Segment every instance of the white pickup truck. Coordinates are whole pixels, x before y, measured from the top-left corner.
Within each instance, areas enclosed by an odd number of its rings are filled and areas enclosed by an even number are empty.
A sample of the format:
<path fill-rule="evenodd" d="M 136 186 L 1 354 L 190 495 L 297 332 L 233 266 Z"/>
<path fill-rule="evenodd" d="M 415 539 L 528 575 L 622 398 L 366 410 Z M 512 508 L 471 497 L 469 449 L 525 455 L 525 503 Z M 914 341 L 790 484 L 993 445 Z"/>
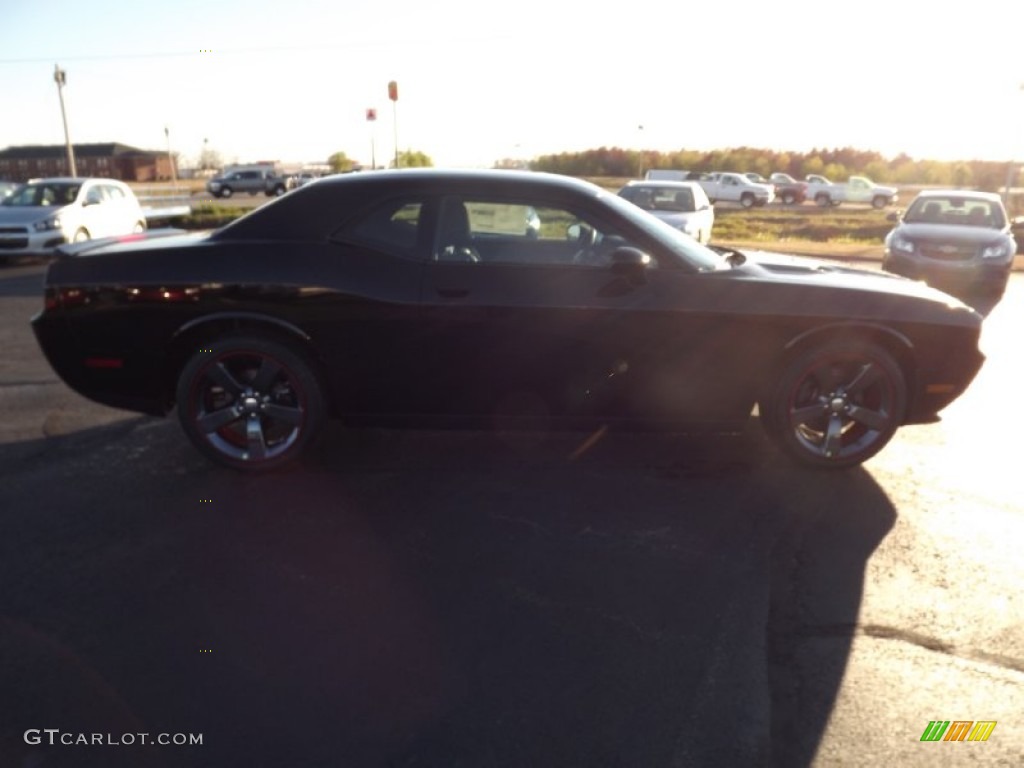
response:
<path fill-rule="evenodd" d="M 730 172 L 711 173 L 708 178 L 698 180 L 712 203 L 720 201 L 738 202 L 745 208 L 766 205 L 774 200 L 774 189 L 773 185 L 753 182 L 743 174 Z"/>
<path fill-rule="evenodd" d="M 837 206 L 844 202 L 870 203 L 873 208 L 880 209 L 895 203 L 899 194 L 896 188 L 878 185 L 866 177 L 852 175 L 847 183 L 834 183 L 821 175 L 808 175 L 806 179 L 807 187 L 806 197 L 814 201 L 820 206 Z"/>

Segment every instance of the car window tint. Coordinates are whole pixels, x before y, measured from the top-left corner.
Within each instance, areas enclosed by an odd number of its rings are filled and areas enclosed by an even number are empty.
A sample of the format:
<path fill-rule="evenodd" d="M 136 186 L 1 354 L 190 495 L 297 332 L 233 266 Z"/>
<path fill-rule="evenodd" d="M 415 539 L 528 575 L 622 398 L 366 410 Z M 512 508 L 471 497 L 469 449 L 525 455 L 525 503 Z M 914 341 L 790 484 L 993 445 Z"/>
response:
<path fill-rule="evenodd" d="M 361 217 L 351 225 L 344 228 L 335 234 L 334 239 L 366 245 L 384 252 L 406 257 L 414 255 L 419 238 L 423 215 L 423 204 L 419 201 L 388 201 Z"/>
<path fill-rule="evenodd" d="M 609 265 L 611 252 L 617 245 L 626 244 L 623 238 L 612 238 L 601 227 L 573 212 L 559 207 L 541 204 L 451 197 L 445 200 L 442 209 L 435 252 L 435 260 L 493 265 L 528 265 L 592 267 Z"/>

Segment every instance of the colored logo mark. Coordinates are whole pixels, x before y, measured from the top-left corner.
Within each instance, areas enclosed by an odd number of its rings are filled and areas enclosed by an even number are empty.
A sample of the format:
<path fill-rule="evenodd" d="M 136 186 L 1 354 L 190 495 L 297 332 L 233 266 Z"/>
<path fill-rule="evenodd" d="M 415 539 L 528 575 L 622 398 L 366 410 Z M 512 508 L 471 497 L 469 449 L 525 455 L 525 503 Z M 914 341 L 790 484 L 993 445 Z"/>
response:
<path fill-rule="evenodd" d="M 996 721 L 930 721 L 919 741 L 987 741 L 996 725 Z"/>

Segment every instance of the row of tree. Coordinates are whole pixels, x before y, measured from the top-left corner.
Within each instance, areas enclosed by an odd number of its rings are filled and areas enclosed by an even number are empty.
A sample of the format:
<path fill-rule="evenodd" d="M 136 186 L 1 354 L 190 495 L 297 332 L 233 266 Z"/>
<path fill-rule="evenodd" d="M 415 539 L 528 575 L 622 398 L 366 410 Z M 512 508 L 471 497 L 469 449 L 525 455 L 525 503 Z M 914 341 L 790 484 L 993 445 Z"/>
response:
<path fill-rule="evenodd" d="M 986 161 L 954 161 L 916 160 L 903 153 L 889 160 L 877 152 L 851 148 L 815 149 L 805 153 L 743 147 L 708 151 L 682 150 L 667 152 L 602 147 L 598 149 L 539 156 L 529 163 L 530 169 L 583 177 L 633 177 L 652 169 L 673 169 L 707 172 L 717 171 L 754 172 L 767 176 L 774 172 L 785 172 L 801 180 L 809 174 L 821 174 L 835 181 L 844 181 L 851 175 L 865 175 L 877 182 L 903 184 L 922 184 L 977 188 L 996 191 L 1006 183 L 1009 166 L 1005 163 Z"/>

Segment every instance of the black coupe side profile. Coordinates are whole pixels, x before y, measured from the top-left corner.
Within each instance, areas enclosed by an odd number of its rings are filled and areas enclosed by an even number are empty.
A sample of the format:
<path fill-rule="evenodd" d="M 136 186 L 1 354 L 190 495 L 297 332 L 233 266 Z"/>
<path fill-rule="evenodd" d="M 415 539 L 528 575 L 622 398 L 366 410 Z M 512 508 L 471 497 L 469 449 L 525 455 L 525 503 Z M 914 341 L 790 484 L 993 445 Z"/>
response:
<path fill-rule="evenodd" d="M 795 459 L 817 467 L 852 467 L 880 451 L 900 425 L 931 421 L 968 386 L 984 360 L 977 347 L 982 317 L 954 298 L 911 280 L 795 258 L 714 251 L 601 188 L 571 178 L 526 172 L 408 170 L 345 175 L 303 187 L 212 233 L 137 236 L 64 246 L 45 277 L 45 308 L 31 320 L 39 342 L 55 371 L 77 392 L 107 405 L 163 416 L 175 408 L 187 437 L 210 459 L 241 470 L 269 470 L 297 458 L 331 416 L 356 424 L 592 429 L 598 427 L 739 429 L 756 413 L 774 442 Z"/>

